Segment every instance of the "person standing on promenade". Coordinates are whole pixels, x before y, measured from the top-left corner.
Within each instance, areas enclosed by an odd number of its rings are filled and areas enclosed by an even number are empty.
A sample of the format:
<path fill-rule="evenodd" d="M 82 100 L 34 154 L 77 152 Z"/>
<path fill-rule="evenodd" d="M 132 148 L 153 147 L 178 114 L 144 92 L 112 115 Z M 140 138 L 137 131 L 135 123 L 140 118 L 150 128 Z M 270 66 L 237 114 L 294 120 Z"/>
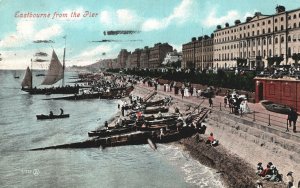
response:
<path fill-rule="evenodd" d="M 293 124 L 293 132 L 296 132 L 296 124 L 298 116 L 297 112 L 292 108 L 291 109 L 289 113 L 288 112 L 288 116 L 287 120 L 288 119 L 289 126 L 290 128 Z"/>
<path fill-rule="evenodd" d="M 182 87 L 181 92 L 182 98 L 183 100 L 184 93 L 184 89 Z"/>
<path fill-rule="evenodd" d="M 211 97 L 209 97 L 209 107 L 213 107 L 213 102 Z"/>
<path fill-rule="evenodd" d="M 224 106 L 226 109 L 228 98 L 227 100 L 227 96 L 225 96 L 224 99 Z"/>

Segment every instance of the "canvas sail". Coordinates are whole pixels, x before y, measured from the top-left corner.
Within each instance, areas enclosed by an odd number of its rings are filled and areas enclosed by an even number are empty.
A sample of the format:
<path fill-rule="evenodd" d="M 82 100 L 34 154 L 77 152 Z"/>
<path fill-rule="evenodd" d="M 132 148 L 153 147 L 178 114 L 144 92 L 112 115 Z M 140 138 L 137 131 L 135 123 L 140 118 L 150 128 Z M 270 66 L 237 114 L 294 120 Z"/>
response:
<path fill-rule="evenodd" d="M 32 88 L 32 73 L 29 67 L 27 67 L 25 75 L 23 80 L 21 86 L 24 87 Z"/>
<path fill-rule="evenodd" d="M 52 56 L 49 68 L 44 80 L 43 79 L 42 85 L 51 85 L 62 79 L 64 75 L 63 72 L 64 72 L 63 67 L 63 66 L 59 60 L 54 50 L 53 51 Z"/>

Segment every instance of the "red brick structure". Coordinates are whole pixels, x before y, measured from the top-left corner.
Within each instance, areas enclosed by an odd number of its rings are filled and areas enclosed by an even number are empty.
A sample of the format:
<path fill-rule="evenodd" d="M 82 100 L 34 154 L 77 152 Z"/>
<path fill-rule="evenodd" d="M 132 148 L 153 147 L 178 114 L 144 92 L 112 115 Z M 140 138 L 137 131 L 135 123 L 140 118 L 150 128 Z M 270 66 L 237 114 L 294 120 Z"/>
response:
<path fill-rule="evenodd" d="M 299 112 L 300 110 L 300 80 L 297 80 L 293 78 L 284 78 L 278 79 L 264 78 L 256 77 L 255 79 L 254 77 L 255 83 L 255 101 L 258 102 L 262 100 L 269 100 L 275 103 L 287 105 L 294 108 Z"/>

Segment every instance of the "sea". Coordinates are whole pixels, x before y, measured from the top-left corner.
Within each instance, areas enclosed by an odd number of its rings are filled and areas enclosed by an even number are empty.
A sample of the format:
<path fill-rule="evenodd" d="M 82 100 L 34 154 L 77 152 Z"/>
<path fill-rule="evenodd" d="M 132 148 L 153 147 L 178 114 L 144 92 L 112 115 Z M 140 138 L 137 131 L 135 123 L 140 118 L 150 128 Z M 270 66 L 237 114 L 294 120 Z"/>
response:
<path fill-rule="evenodd" d="M 149 188 L 190 188 L 199 187 L 216 188 L 223 187 L 218 173 L 214 170 L 202 165 L 191 157 L 188 152 L 184 151 L 181 145 L 173 144 L 159 144 L 157 150 L 153 151 L 149 145 L 125 146 L 108 148 L 68 149 L 45 150 L 39 151 L 30 151 L 30 149 L 83 141 L 89 138 L 87 132 L 93 130 L 103 125 L 105 121 L 115 117 L 118 110 L 117 106 L 120 101 L 99 99 L 76 101 L 52 100 L 43 100 L 56 96 L 52 95 L 31 95 L 21 90 L 21 83 L 26 70 L 0 70 L 0 187 L 27 188 L 54 188 L 58 187 L 71 188 L 103 188 Z M 70 114 L 70 118 L 49 120 L 36 120 L 36 114 L 49 114 L 50 110 L 55 114 L 60 113 L 59 108 L 63 108 L 65 113 Z M 74 81 L 73 77 L 77 76 L 77 72 L 65 72 L 66 84 L 72 85 Z M 33 71 L 33 85 L 40 88 L 43 77 L 36 77 L 37 71 Z M 19 75 L 19 79 L 13 77 Z"/>

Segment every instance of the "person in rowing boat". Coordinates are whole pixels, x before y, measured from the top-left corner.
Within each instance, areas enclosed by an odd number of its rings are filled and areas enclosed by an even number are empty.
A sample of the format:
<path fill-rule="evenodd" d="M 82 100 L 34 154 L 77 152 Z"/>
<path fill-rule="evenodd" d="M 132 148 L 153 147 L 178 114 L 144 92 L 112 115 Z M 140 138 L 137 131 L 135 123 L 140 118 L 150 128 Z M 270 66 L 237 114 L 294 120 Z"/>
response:
<path fill-rule="evenodd" d="M 63 109 L 61 107 L 60 109 L 60 113 L 61 111 L 60 115 L 63 115 L 64 113 Z"/>
<path fill-rule="evenodd" d="M 108 128 L 108 122 L 106 120 L 104 126 L 107 130 Z"/>
<path fill-rule="evenodd" d="M 50 111 L 49 116 L 52 117 L 53 117 L 53 111 Z"/>

